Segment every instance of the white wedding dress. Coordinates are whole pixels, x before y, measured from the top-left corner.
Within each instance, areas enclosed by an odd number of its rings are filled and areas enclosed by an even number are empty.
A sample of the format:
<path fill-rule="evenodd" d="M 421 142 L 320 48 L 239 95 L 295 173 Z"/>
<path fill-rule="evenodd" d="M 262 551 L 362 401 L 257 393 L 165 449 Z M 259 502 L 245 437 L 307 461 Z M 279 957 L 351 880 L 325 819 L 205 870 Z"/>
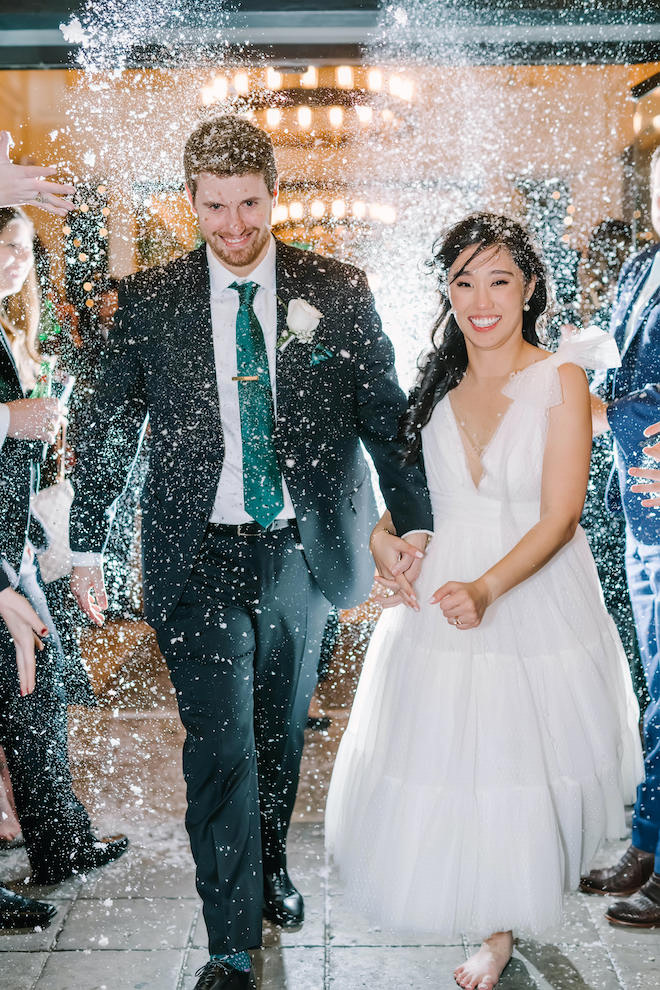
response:
<path fill-rule="evenodd" d="M 507 553 L 539 519 L 543 459 L 549 408 L 563 401 L 558 366 L 569 361 L 590 368 L 619 364 L 615 344 L 606 334 L 591 328 L 561 345 L 556 352 L 513 376 L 502 392 L 512 400 L 482 459 L 483 476 L 474 486 L 448 395 L 438 403 L 423 433 L 424 459 L 433 506 L 435 531 L 417 586 L 420 614 L 400 606 L 383 613 L 372 636 L 347 729 L 336 760 L 326 809 L 326 841 L 350 900 L 372 920 L 390 929 L 484 936 L 499 930 L 538 932 L 560 921 L 563 891 L 575 888 L 603 839 L 625 836 L 624 802 L 631 802 L 643 771 L 637 723 L 638 711 L 626 660 L 614 623 L 606 611 L 595 565 L 582 530 L 538 572 L 491 605 L 478 629 L 460 631 L 447 623 L 438 605 L 428 605 L 430 595 L 447 580 L 472 581 Z"/>

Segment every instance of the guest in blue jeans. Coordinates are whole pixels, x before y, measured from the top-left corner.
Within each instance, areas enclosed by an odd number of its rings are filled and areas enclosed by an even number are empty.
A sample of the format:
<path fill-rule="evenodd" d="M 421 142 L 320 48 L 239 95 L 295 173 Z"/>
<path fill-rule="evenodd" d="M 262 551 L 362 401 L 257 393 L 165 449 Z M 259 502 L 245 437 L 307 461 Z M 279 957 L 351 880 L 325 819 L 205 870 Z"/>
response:
<path fill-rule="evenodd" d="M 650 700 L 644 718 L 645 781 L 640 785 L 633 814 L 632 842 L 619 862 L 609 869 L 591 871 L 581 882 L 581 889 L 588 893 L 620 895 L 621 899 L 610 904 L 605 916 L 611 924 L 647 928 L 660 928 L 660 514 L 640 500 L 628 476 L 629 469 L 639 463 L 644 443 L 642 432 L 660 418 L 660 347 L 660 242 L 636 254 L 622 269 L 610 326 L 621 352 L 621 363 L 604 384 L 606 400 L 591 396 L 595 433 L 611 430 L 614 437 L 615 465 L 606 494 L 612 510 L 622 507 L 626 522 L 626 570 L 636 629 Z M 651 157 L 651 189 L 653 226 L 660 237 L 660 145 Z"/>

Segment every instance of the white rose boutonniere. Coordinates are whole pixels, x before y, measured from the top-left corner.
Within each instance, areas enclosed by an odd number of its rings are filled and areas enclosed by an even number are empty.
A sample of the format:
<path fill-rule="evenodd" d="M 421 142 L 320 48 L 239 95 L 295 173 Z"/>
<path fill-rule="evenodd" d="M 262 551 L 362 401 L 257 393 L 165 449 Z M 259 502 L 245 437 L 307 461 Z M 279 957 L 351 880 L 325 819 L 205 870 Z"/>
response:
<path fill-rule="evenodd" d="M 294 338 L 305 345 L 312 342 L 318 325 L 323 315 L 318 309 L 302 298 L 291 299 L 288 305 L 286 320 L 288 331 L 282 335 L 278 341 L 278 347 L 281 352 Z"/>

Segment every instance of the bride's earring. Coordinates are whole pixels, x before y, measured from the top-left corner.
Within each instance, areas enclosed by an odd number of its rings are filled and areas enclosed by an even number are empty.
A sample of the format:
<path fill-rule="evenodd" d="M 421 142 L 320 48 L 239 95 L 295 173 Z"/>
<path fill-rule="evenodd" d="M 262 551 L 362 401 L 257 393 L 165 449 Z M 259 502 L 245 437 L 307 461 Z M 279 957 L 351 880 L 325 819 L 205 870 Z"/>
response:
<path fill-rule="evenodd" d="M 527 312 L 531 309 L 530 308 L 529 304 L 526 300 L 523 306 L 523 310 L 526 312 Z"/>

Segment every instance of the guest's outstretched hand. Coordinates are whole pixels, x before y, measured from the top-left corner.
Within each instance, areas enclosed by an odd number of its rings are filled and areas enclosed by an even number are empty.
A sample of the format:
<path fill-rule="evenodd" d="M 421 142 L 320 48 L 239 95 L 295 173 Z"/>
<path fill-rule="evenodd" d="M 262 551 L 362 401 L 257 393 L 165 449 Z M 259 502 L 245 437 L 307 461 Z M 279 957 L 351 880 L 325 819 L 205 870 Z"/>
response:
<path fill-rule="evenodd" d="M 18 399 L 6 403 L 10 416 L 7 434 L 15 439 L 26 440 L 36 440 L 48 444 L 54 443 L 60 428 L 67 422 L 66 411 L 57 398 L 52 397 Z"/>
<path fill-rule="evenodd" d="M 13 142 L 9 131 L 0 131 L 0 207 L 11 206 L 34 206 L 58 216 L 64 216 L 77 208 L 69 197 L 75 195 L 75 186 L 49 181 L 47 177 L 57 174 L 56 166 L 25 166 L 12 163 L 9 156 Z"/>
<path fill-rule="evenodd" d="M 660 507 L 660 470 L 651 468 L 639 468 L 631 467 L 628 472 L 632 477 L 642 479 L 642 483 L 637 483 L 631 486 L 632 492 L 654 496 L 643 499 L 641 505 L 645 507 Z M 643 452 L 660 462 L 660 442 L 643 447 Z M 648 438 L 656 436 L 660 433 L 660 421 L 644 429 L 644 435 Z"/>
<path fill-rule="evenodd" d="M 103 625 L 105 617 L 104 610 L 108 608 L 108 603 L 102 566 L 75 566 L 72 571 L 70 583 L 71 590 L 79 606 L 92 622 L 99 626 Z"/>
<path fill-rule="evenodd" d="M 430 599 L 430 604 L 439 604 L 442 611 L 449 623 L 460 630 L 472 629 L 479 625 L 490 602 L 489 591 L 484 581 L 478 580 L 472 582 L 447 582 L 436 591 Z"/>
<path fill-rule="evenodd" d="M 26 598 L 8 586 L 0 594 L 0 616 L 4 621 L 14 644 L 21 696 L 32 693 L 35 689 L 36 677 L 36 669 L 35 648 L 43 651 L 42 637 L 47 636 L 48 632 L 41 619 Z"/>

